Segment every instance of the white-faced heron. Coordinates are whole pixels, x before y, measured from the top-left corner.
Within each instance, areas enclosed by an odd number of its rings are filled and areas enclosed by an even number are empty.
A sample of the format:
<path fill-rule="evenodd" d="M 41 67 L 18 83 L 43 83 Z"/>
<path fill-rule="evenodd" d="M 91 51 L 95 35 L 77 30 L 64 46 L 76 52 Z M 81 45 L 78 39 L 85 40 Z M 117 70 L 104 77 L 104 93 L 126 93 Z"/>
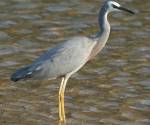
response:
<path fill-rule="evenodd" d="M 95 57 L 102 49 L 105 45 L 108 39 L 110 32 L 110 25 L 107 19 L 108 12 L 124 10 L 132 14 L 134 14 L 134 12 L 123 7 L 119 4 L 118 3 L 111 0 L 109 0 L 104 3 L 99 13 L 99 17 L 98 19 L 99 23 L 100 31 L 95 37 L 88 37 L 82 36 L 74 37 L 69 40 L 64 42 L 57 45 L 53 48 L 49 50 L 38 58 L 31 64 L 19 69 L 11 76 L 11 80 L 16 82 L 17 81 L 23 79 L 31 79 L 29 78 L 38 79 L 47 79 L 62 78 L 61 83 L 59 91 L 59 115 L 60 121 L 65 121 L 64 99 L 64 95 L 66 84 L 71 75 L 75 73 L 89 61 Z"/>

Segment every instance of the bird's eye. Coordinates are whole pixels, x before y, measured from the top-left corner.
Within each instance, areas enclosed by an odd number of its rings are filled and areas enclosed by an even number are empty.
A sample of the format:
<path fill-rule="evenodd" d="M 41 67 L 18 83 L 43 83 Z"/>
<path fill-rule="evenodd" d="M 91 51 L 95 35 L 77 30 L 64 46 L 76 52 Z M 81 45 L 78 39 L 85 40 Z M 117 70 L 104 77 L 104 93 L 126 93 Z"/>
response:
<path fill-rule="evenodd" d="M 114 8 L 118 8 L 116 5 L 112 4 L 113 9 Z"/>

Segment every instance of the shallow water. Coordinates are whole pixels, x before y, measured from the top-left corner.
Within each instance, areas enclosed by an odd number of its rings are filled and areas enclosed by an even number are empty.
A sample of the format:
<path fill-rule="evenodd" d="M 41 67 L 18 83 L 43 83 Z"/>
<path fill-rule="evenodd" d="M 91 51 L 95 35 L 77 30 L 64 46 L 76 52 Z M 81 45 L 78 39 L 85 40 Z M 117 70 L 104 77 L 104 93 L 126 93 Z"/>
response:
<path fill-rule="evenodd" d="M 64 0 L 7 0 L 0 0 L 0 8 L 0 74 L 0 125 L 59 125 L 58 114 L 58 93 L 60 80 L 46 81 L 31 81 L 14 83 L 9 80 L 11 73 L 21 66 L 30 63 L 39 55 L 50 47 L 73 36 L 82 35 L 88 36 L 94 34 L 98 31 L 97 16 L 98 10 L 102 3 L 102 0 L 69 0 L 69 2 Z M 88 64 L 79 72 L 74 75 L 68 82 L 65 95 L 65 105 L 67 121 L 67 125 L 150 125 L 150 64 L 150 48 L 149 44 L 150 28 L 149 21 L 150 23 L 150 2 L 147 0 L 120 0 L 121 3 L 133 9 L 137 14 L 133 16 L 125 13 L 118 13 L 110 14 L 109 20 L 112 26 L 112 31 L 107 45 L 94 61 Z"/>

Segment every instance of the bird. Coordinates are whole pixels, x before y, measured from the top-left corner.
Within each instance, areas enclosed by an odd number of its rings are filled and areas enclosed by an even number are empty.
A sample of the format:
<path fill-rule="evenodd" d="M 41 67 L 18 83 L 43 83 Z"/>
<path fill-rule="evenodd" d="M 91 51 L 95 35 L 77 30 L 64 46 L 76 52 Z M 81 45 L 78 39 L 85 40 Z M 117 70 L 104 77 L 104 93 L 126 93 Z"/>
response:
<path fill-rule="evenodd" d="M 65 41 L 58 44 L 52 48 L 51 48 L 32 62 L 32 63 L 22 67 L 12 74 L 10 79 L 15 82 L 22 80 L 30 79 L 37 80 L 52 79 L 61 78 L 61 80 L 58 97 L 59 105 L 59 119 L 61 122 L 65 122 L 66 120 L 64 105 L 64 94 L 67 82 L 70 77 L 79 70 L 88 62 L 92 60 L 104 47 L 109 37 L 110 33 L 110 25 L 108 21 L 108 15 L 110 12 L 117 11 L 125 11 L 132 14 L 136 14 L 132 11 L 122 6 L 118 3 L 112 0 L 108 0 L 106 1 L 105 1 L 100 10 L 98 16 L 99 31 L 96 35 L 91 37 L 92 36 L 86 37 L 88 36 L 75 36 Z"/>

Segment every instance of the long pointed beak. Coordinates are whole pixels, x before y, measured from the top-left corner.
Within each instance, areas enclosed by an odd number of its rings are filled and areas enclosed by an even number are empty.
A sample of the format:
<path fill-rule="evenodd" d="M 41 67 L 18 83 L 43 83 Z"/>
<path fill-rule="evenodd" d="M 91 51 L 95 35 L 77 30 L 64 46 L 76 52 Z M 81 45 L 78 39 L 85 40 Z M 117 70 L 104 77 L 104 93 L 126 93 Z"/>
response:
<path fill-rule="evenodd" d="M 132 14 L 134 14 L 136 13 L 126 8 L 119 6 L 121 7 L 117 7 L 117 9 L 122 10 L 128 12 Z"/>

